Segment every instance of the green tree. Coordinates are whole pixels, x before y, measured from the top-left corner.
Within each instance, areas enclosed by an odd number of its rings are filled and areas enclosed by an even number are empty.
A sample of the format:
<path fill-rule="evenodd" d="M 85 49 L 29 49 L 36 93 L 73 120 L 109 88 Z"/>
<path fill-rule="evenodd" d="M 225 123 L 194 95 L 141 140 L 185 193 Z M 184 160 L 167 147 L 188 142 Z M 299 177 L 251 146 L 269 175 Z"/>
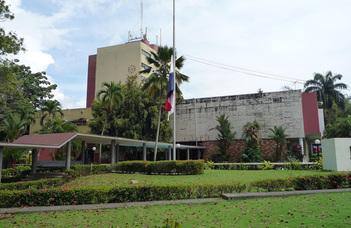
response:
<path fill-rule="evenodd" d="M 274 160 L 276 161 L 280 161 L 286 150 L 285 148 L 286 144 L 286 137 L 290 136 L 286 134 L 285 133 L 286 128 L 281 127 L 283 126 L 276 127 L 278 126 L 274 126 L 274 128 L 269 128 L 269 129 L 272 133 L 272 134 L 268 136 L 270 138 L 274 140 L 276 144 L 275 148 L 274 146 L 273 148 L 275 152 L 275 155 Z"/>
<path fill-rule="evenodd" d="M 325 123 L 330 124 L 331 122 L 331 117 L 330 113 L 334 103 L 341 108 L 345 108 L 345 96 L 337 89 L 347 89 L 347 85 L 343 83 L 335 83 L 343 78 L 341 74 L 333 75 L 331 71 L 329 71 L 324 75 L 317 73 L 314 74 L 314 79 L 306 81 L 304 87 L 306 92 L 317 92 L 317 100 L 323 103 L 323 108 L 326 114 Z"/>
<path fill-rule="evenodd" d="M 244 125 L 242 131 L 243 129 L 243 136 L 246 142 L 246 145 L 244 151 L 242 155 L 242 160 L 245 162 L 260 162 L 261 160 L 260 148 L 259 143 L 260 145 L 261 136 L 260 129 L 261 131 L 261 126 L 256 120 L 253 122 L 249 122 Z"/>
<path fill-rule="evenodd" d="M 21 51 L 24 50 L 23 45 L 23 38 L 21 38 L 17 37 L 16 33 L 12 32 L 6 33 L 4 29 L 0 27 L 0 57 L 9 54 L 16 54 Z M 9 8 L 9 5 L 6 5 L 5 0 L 0 0 L 0 22 L 3 22 L 7 20 L 13 20 L 15 16 L 11 12 Z"/>
<path fill-rule="evenodd" d="M 105 119 L 103 127 L 101 133 L 101 135 L 103 135 L 105 130 L 108 118 L 112 115 L 113 111 L 117 109 L 120 104 L 122 103 L 123 99 L 121 86 L 111 81 L 110 83 L 104 82 L 102 85 L 103 89 L 99 90 L 97 94 L 97 100 L 101 99 L 103 105 L 105 110 Z"/>
<path fill-rule="evenodd" d="M 78 132 L 78 128 L 77 125 L 69 121 L 65 121 L 59 118 L 55 117 L 54 118 L 47 121 L 42 127 L 43 128 L 36 133 L 42 134 L 59 133 L 74 132 Z"/>
<path fill-rule="evenodd" d="M 148 74 L 152 73 L 148 78 L 144 84 L 143 89 L 147 90 L 150 98 L 159 99 L 159 114 L 157 131 L 156 136 L 155 150 L 154 157 L 154 161 L 156 161 L 160 129 L 161 121 L 162 107 L 166 97 L 166 93 L 168 82 L 167 76 L 169 78 L 171 59 L 174 52 L 172 48 L 167 47 L 169 46 L 159 46 L 157 53 L 151 52 L 152 56 L 147 58 L 148 63 L 154 66 L 155 69 L 149 68 L 139 72 Z M 176 71 L 176 91 L 177 99 L 181 97 L 182 94 L 178 86 L 183 82 L 189 82 L 189 77 Z M 181 57 L 177 59 L 175 64 L 177 69 L 179 70 L 183 67 L 185 59 L 182 55 Z"/>
<path fill-rule="evenodd" d="M 236 133 L 232 131 L 233 127 L 232 128 L 231 124 L 228 119 L 230 117 L 227 117 L 223 114 L 221 115 L 216 117 L 218 124 L 215 128 L 215 129 L 219 132 L 217 138 L 218 143 L 217 144 L 219 148 L 220 154 L 223 161 L 228 161 L 229 159 L 228 151 L 230 146 L 234 141 Z"/>
<path fill-rule="evenodd" d="M 58 112 L 59 113 L 61 114 L 61 118 L 64 115 L 62 111 L 61 105 L 59 101 L 55 100 L 46 100 L 44 101 L 43 102 L 41 108 L 40 106 L 40 111 L 42 115 L 40 120 L 40 124 L 43 125 L 44 123 L 45 118 L 48 117 L 52 116 L 52 118 L 55 118 Z"/>
<path fill-rule="evenodd" d="M 22 91 L 24 99 L 28 99 L 35 109 L 39 108 L 45 100 L 51 99 L 55 96 L 51 92 L 56 89 L 57 85 L 49 82 L 45 72 L 32 73 L 30 67 L 24 65 L 20 65 L 12 64 L 13 70 L 16 76 L 17 80 L 21 82 L 19 85 L 18 89 Z"/>
<path fill-rule="evenodd" d="M 10 113 L 7 118 L 3 121 L 3 125 L 0 127 L 0 131 L 5 133 L 6 136 L 5 139 L 8 142 L 12 142 L 18 138 L 22 136 L 24 128 L 24 127 L 30 123 L 30 121 L 26 120 L 22 120 L 18 114 L 14 114 Z M 9 167 L 9 164 L 12 164 L 14 168 L 16 166 L 15 165 L 23 156 L 25 152 L 21 150 L 5 150 L 4 153 L 4 163 L 6 167 Z"/>
<path fill-rule="evenodd" d="M 5 140 L 8 142 L 11 142 L 20 137 L 23 133 L 24 127 L 30 123 L 30 121 L 28 120 L 22 120 L 19 115 L 15 114 L 9 114 L 9 116 L 3 121 L 3 125 L 0 127 L 0 131 L 5 132 L 6 134 Z"/>
<path fill-rule="evenodd" d="M 351 137 L 351 118 L 350 117 L 346 118 L 338 118 L 334 124 L 328 124 L 325 129 L 323 137 L 326 138 L 347 138 Z"/>

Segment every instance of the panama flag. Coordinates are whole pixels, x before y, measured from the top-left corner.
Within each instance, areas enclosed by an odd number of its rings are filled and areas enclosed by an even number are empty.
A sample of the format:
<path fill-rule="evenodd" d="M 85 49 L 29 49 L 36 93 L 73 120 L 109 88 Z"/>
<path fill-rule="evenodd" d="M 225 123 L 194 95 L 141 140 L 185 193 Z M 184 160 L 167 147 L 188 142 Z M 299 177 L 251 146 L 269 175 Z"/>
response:
<path fill-rule="evenodd" d="M 167 94 L 167 98 L 165 106 L 165 110 L 168 111 L 168 121 L 170 116 L 174 111 L 175 104 L 174 91 L 174 77 L 173 60 L 173 55 L 172 57 L 171 66 L 169 76 L 169 80 Z"/>

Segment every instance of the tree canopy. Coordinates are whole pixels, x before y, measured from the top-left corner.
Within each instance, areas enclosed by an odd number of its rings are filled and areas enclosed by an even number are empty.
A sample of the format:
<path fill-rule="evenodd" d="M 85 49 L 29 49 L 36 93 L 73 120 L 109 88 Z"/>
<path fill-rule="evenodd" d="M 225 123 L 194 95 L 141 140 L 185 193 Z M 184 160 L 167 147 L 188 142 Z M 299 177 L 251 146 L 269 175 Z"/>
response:
<path fill-rule="evenodd" d="M 39 109 L 46 100 L 54 98 L 52 92 L 58 86 L 49 82 L 45 72 L 41 72 L 33 73 L 29 67 L 24 65 L 20 65 L 18 60 L 14 59 L 9 59 L 9 56 L 15 55 L 24 50 L 23 45 L 23 38 L 19 38 L 14 31 L 7 32 L 0 26 L 0 111 L 0 127 L 2 127 L 0 133 L 0 140 L 4 140 L 8 132 L 5 132 L 5 127 L 7 123 L 19 120 L 24 123 L 33 122 L 34 118 L 34 111 L 38 111 Z M 14 20 L 14 14 L 10 11 L 9 7 L 4 0 L 0 0 L 0 23 L 5 23 L 9 20 Z M 23 131 L 24 135 L 28 133 L 28 125 L 25 125 Z"/>
<path fill-rule="evenodd" d="M 333 75 L 332 71 L 328 71 L 325 75 L 319 73 L 315 73 L 313 79 L 306 81 L 304 87 L 306 92 L 317 92 L 317 97 L 318 101 L 322 102 L 323 108 L 325 110 L 327 118 L 325 122 L 329 124 L 331 123 L 331 114 L 330 112 L 332 108 L 334 103 L 341 108 L 345 107 L 345 95 L 338 90 L 343 89 L 347 89 L 347 85 L 341 82 L 337 83 L 337 81 L 342 79 L 342 75 L 340 74 Z"/>

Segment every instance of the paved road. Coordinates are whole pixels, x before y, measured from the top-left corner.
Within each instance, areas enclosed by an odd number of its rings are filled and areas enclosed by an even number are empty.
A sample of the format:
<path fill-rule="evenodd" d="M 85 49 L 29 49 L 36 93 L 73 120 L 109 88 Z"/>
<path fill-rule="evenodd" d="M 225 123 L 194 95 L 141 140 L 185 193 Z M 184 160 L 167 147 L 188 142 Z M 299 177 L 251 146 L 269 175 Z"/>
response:
<path fill-rule="evenodd" d="M 222 198 L 216 198 L 194 199 L 175 200 L 169 201 L 160 201 L 138 202 L 119 203 L 99 204 L 92 204 L 80 205 L 72 206 L 74 205 L 60 206 L 41 206 L 35 207 L 13 208 L 0 208 L 0 214 L 9 213 L 20 213 L 43 212 L 61 211 L 68 210 L 89 210 L 113 208 L 128 207 L 138 206 L 155 205 L 167 205 L 171 204 L 192 203 L 200 203 L 213 202 L 227 200 L 241 200 L 251 198 L 274 197 L 290 196 L 295 195 L 317 194 L 322 193 L 347 192 L 351 192 L 351 188 L 344 188 L 342 189 L 336 189 L 314 190 L 295 191 L 275 192 L 262 192 L 246 193 L 224 194 L 223 193 Z"/>

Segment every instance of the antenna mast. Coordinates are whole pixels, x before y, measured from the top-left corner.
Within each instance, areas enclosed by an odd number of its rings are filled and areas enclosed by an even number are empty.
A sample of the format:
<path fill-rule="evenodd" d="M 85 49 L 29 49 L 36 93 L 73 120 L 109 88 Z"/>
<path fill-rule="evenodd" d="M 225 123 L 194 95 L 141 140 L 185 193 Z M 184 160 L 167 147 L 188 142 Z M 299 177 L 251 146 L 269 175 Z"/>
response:
<path fill-rule="evenodd" d="M 141 22 L 140 33 L 140 37 L 143 38 L 143 1 L 141 0 Z"/>

